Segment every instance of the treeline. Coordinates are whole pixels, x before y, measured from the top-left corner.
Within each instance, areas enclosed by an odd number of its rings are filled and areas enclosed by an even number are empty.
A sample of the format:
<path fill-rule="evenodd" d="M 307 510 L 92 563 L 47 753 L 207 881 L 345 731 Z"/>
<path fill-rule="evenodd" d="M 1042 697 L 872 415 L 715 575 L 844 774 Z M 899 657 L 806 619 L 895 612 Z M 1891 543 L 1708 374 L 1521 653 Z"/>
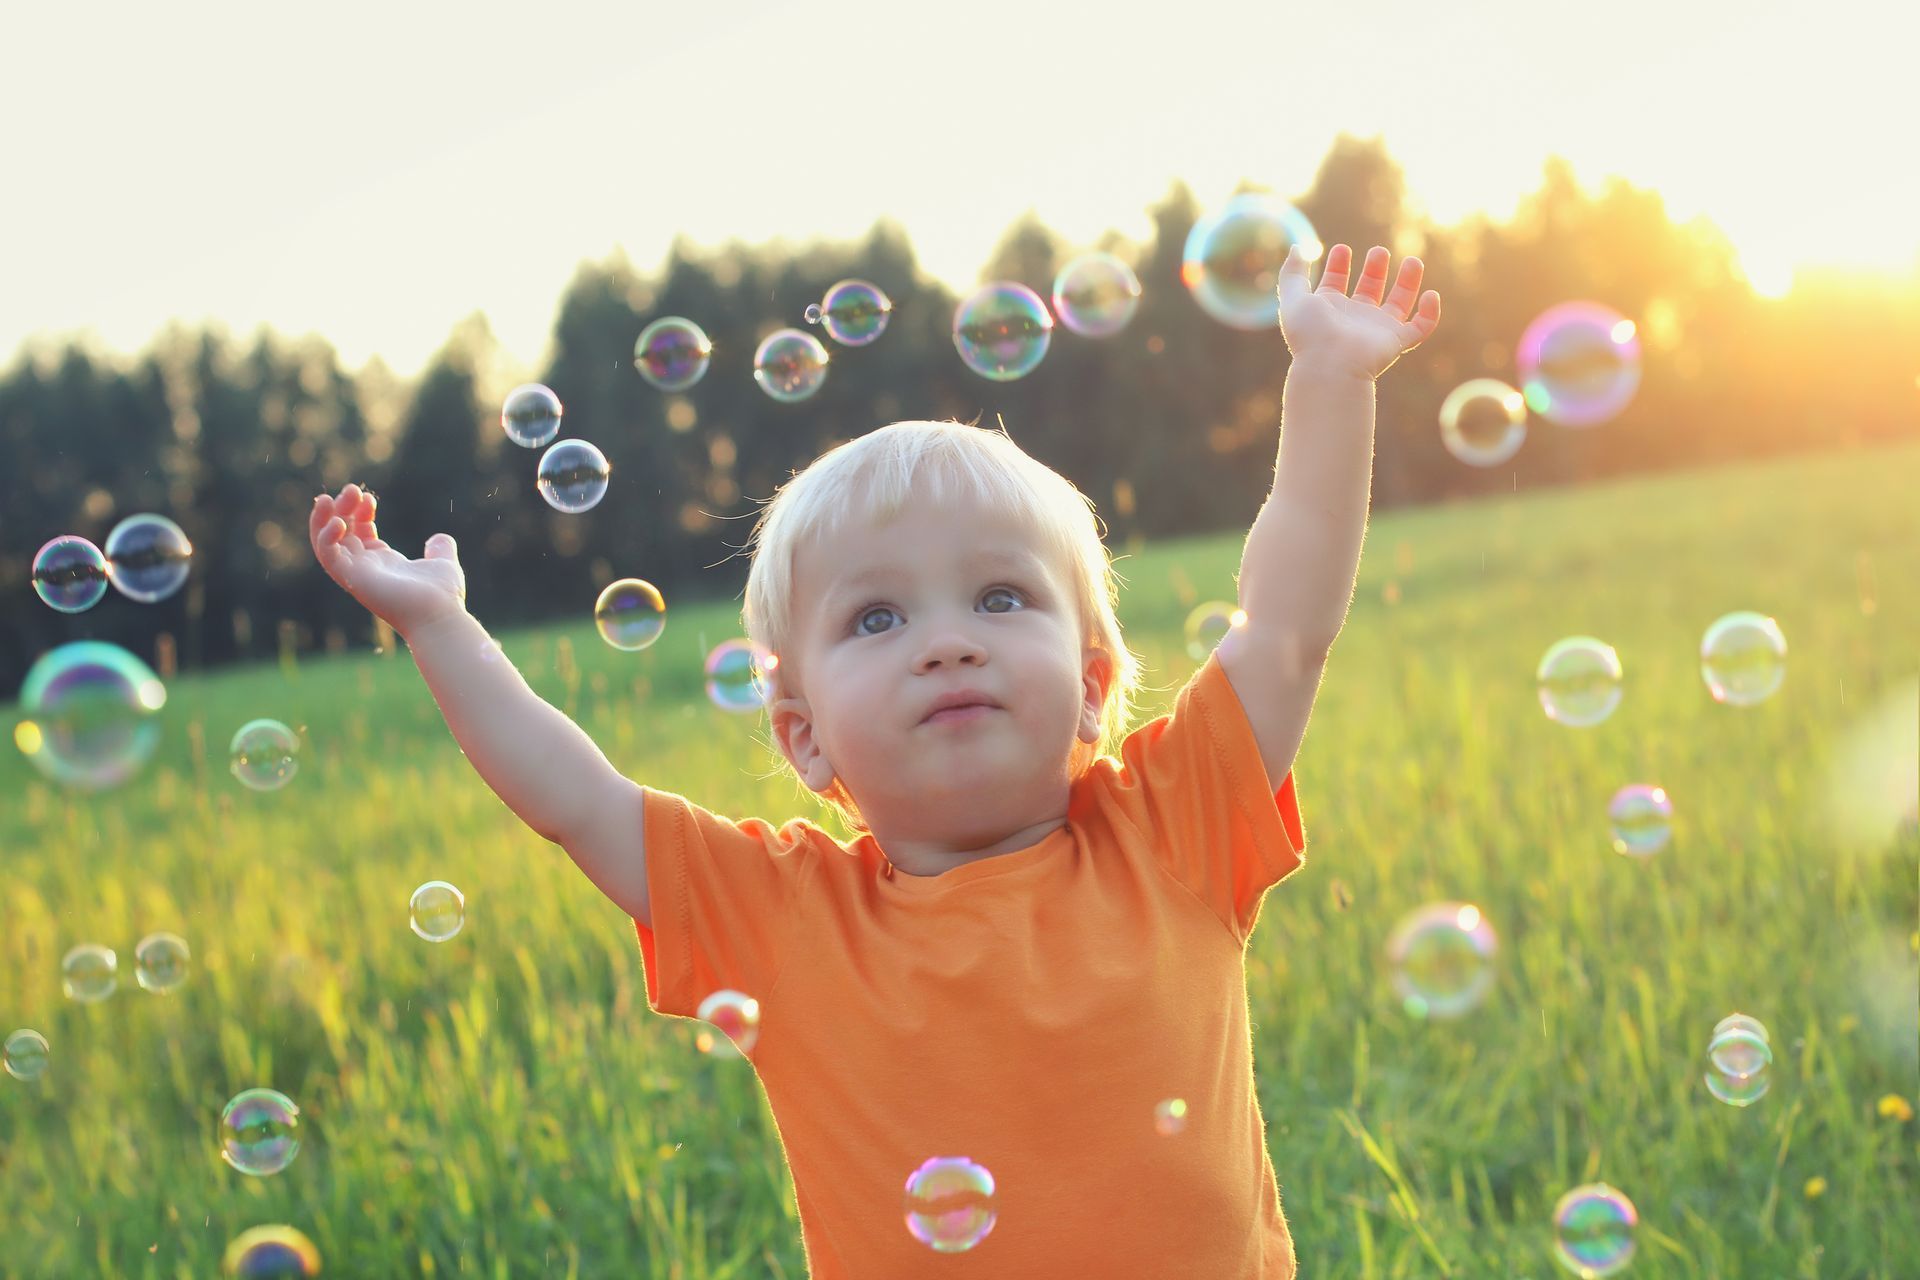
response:
<path fill-rule="evenodd" d="M 607 581 L 641 575 L 674 598 L 738 596 L 754 504 L 830 444 L 903 417 L 994 421 L 1095 499 L 1114 541 L 1247 527 L 1270 483 L 1287 355 L 1280 333 L 1233 331 L 1205 317 L 1178 279 L 1182 244 L 1203 209 L 1178 185 L 1154 210 L 1151 242 L 1068 245 L 1032 217 L 1011 228 L 980 278 L 1021 280 L 1045 296 L 1056 269 L 1077 252 L 1103 247 L 1132 261 L 1144 287 L 1139 314 L 1119 336 L 1089 341 L 1057 326 L 1049 355 L 1027 379 L 1001 385 L 967 371 L 950 342 L 954 294 L 919 274 L 906 232 L 883 221 L 861 243 L 704 249 L 678 242 L 658 273 L 638 272 L 622 259 L 583 266 L 563 295 L 548 365 L 527 377 L 506 369 L 483 320 L 470 317 L 411 385 L 376 362 L 350 373 L 324 341 L 263 333 L 241 346 L 216 331 L 168 330 L 138 359 L 120 362 L 77 348 L 25 351 L 0 386 L 0 611 L 0 689 L 15 691 L 34 656 L 69 638 L 111 639 L 152 660 L 163 633 L 169 666 L 198 667 L 317 646 L 365 646 L 372 621 L 311 562 L 304 528 L 313 493 L 357 479 L 379 492 L 382 536 L 413 555 L 435 530 L 459 539 L 474 610 L 496 626 L 586 612 Z M 1401 174 L 1378 141 L 1339 138 L 1305 193 L 1288 193 L 1327 242 L 1421 254 L 1446 310 L 1439 334 L 1382 381 L 1375 493 L 1378 508 L 1783 452 L 1861 447 L 1920 435 L 1920 279 L 1802 284 L 1784 300 L 1756 297 L 1710 224 L 1674 225 L 1656 194 L 1617 181 L 1589 195 L 1558 160 L 1510 222 L 1433 226 L 1411 214 Z M 1485 472 L 1459 463 L 1439 443 L 1436 411 L 1449 389 L 1476 375 L 1513 379 L 1514 346 L 1529 320 L 1551 304 L 1580 297 L 1606 303 L 1638 322 L 1645 357 L 1640 391 L 1619 418 L 1583 431 L 1536 421 L 1513 461 Z M 143 510 L 171 515 L 196 547 L 189 585 L 161 604 L 139 605 L 113 592 L 86 614 L 63 616 L 39 602 L 30 585 L 31 557 L 48 538 L 72 532 L 102 543 L 115 521 Z M 824 390 L 802 404 L 776 404 L 750 376 L 756 343 L 849 275 L 876 281 L 896 304 L 888 332 L 870 348 L 836 348 Z M 614 467 L 608 498 L 582 516 L 551 511 L 533 487 L 537 452 L 512 445 L 498 426 L 500 397 L 519 380 L 545 381 L 565 402 L 563 434 L 593 439 Z M 699 322 L 716 347 L 707 377 L 683 396 L 658 393 L 633 371 L 633 341 L 647 321 L 675 313 Z"/>

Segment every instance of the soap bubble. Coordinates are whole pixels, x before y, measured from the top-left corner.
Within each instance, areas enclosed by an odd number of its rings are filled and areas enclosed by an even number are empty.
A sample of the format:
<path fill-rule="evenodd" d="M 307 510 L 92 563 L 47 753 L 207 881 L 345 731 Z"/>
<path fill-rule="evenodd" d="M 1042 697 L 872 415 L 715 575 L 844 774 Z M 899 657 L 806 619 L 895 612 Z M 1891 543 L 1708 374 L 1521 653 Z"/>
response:
<path fill-rule="evenodd" d="M 1624 1194 L 1601 1182 L 1574 1188 L 1563 1195 L 1554 1207 L 1554 1255 L 1561 1265 L 1584 1280 L 1612 1275 L 1629 1264 L 1635 1249 L 1636 1209 Z"/>
<path fill-rule="evenodd" d="M 759 344 L 754 356 L 754 378 L 768 396 L 782 403 L 795 403 L 809 398 L 821 388 L 828 373 L 829 355 L 825 347 L 812 335 L 798 329 L 784 328 L 771 334 Z"/>
<path fill-rule="evenodd" d="M 1187 652 L 1196 661 L 1204 661 L 1234 626 L 1244 625 L 1247 616 L 1238 606 L 1222 601 L 1210 601 L 1199 604 L 1188 614 L 1183 627 Z"/>
<path fill-rule="evenodd" d="M 513 442 L 526 448 L 536 448 L 547 444 L 556 437 L 560 429 L 563 409 L 560 399 L 550 388 L 540 384 L 523 384 L 510 391 L 504 402 L 501 415 L 502 427 Z"/>
<path fill-rule="evenodd" d="M 1266 196 L 1247 194 L 1233 197 L 1219 211 L 1195 222 L 1184 244 L 1181 278 L 1202 308 L 1217 321 L 1244 330 L 1278 329 L 1278 275 L 1291 247 L 1298 244 L 1310 262 L 1318 258 L 1323 249 L 1308 218 L 1289 204 Z"/>
<path fill-rule="evenodd" d="M 1672 803 L 1663 788 L 1647 784 L 1631 784 L 1618 790 L 1610 801 L 1608 813 L 1614 850 L 1622 854 L 1639 857 L 1649 856 L 1662 850 L 1669 842 L 1671 834 Z"/>
<path fill-rule="evenodd" d="M 124 782 L 151 756 L 158 742 L 160 727 L 155 715 L 166 702 L 165 687 L 145 663 L 121 647 L 101 641 L 74 641 L 42 654 L 29 670 L 19 698 L 24 717 L 15 727 L 15 743 L 43 775 L 65 785 L 97 790 Z"/>
<path fill-rule="evenodd" d="M 223 1273 L 232 1280 L 306 1280 L 321 1274 L 321 1259 L 317 1248 L 307 1236 L 289 1225 L 266 1225 L 250 1228 L 231 1241 L 223 1256 Z"/>
<path fill-rule="evenodd" d="M 67 996 L 81 1003 L 95 1003 L 107 999 L 117 989 L 117 955 L 113 950 L 98 944 L 81 944 L 73 947 L 64 956 L 62 962 L 62 986 Z"/>
<path fill-rule="evenodd" d="M 656 319 L 644 328 L 634 344 L 634 366 L 646 381 L 656 388 L 668 392 L 683 392 L 699 382 L 709 367 L 712 349 L 711 341 L 699 325 L 686 318 L 672 316 Z"/>
<path fill-rule="evenodd" d="M 1736 1107 L 1746 1107 L 1762 1098 L 1769 1091 L 1772 1054 L 1767 1030 L 1758 1020 L 1743 1014 L 1733 1014 L 1717 1024 L 1709 1043 L 1703 1080 L 1711 1094 L 1720 1101 Z"/>
<path fill-rule="evenodd" d="M 1491 467 L 1507 461 L 1519 450 L 1526 437 L 1526 403 L 1520 392 L 1496 378 L 1476 378 L 1459 385 L 1443 400 L 1439 417 L 1442 443 L 1454 457 L 1472 466 Z"/>
<path fill-rule="evenodd" d="M 1408 1013 L 1417 1018 L 1447 1019 L 1462 1015 L 1480 1003 L 1493 983 L 1492 959 L 1497 949 L 1497 937 L 1476 906 L 1457 902 L 1437 902 L 1418 908 L 1403 918 L 1390 936 L 1386 947 L 1392 981 Z"/>
<path fill-rule="evenodd" d="M 635 578 L 624 578 L 609 584 L 597 598 L 594 613 L 596 626 L 602 638 L 611 646 L 626 651 L 637 651 L 650 647 L 664 631 L 666 607 L 663 596 L 651 583 Z"/>
<path fill-rule="evenodd" d="M 414 932 L 424 940 L 437 943 L 448 941 L 460 932 L 464 923 L 464 896 L 459 889 L 447 882 L 436 880 L 423 883 L 411 895 L 409 906 L 410 925 Z"/>
<path fill-rule="evenodd" d="M 835 284 L 826 292 L 823 302 L 807 307 L 806 318 L 808 324 L 822 323 L 830 337 L 844 346 L 864 346 L 875 340 L 885 331 L 892 307 L 891 299 L 877 286 L 864 280 L 848 279 Z"/>
<path fill-rule="evenodd" d="M 981 287 L 957 305 L 952 328 L 953 341 L 963 362 L 973 371 L 994 381 L 1011 381 L 1027 375 L 1041 362 L 1050 344 L 1053 318 L 1038 295 L 1027 286 L 1012 282 L 994 282 Z"/>
<path fill-rule="evenodd" d="M 549 505 L 559 511 L 571 514 L 583 513 L 598 504 L 608 491 L 610 465 L 602 452 L 590 442 L 582 439 L 566 439 L 553 444 L 540 458 L 537 475 L 537 488 Z"/>
<path fill-rule="evenodd" d="M 1640 347 L 1634 323 L 1611 308 L 1592 302 L 1574 301 L 1551 306 L 1527 326 L 1518 345 L 1516 362 L 1527 404 L 1537 414 L 1565 427 L 1591 426 L 1617 415 L 1633 397 L 1640 381 Z"/>
<path fill-rule="evenodd" d="M 176 934 L 165 932 L 154 932 L 141 939 L 135 950 L 137 982 L 142 988 L 152 993 L 168 993 L 184 983 L 188 975 L 190 950 L 185 940 Z"/>
<path fill-rule="evenodd" d="M 704 1024 L 696 1034 L 696 1047 L 703 1053 L 719 1058 L 740 1057 L 750 1053 L 757 1041 L 761 1009 L 757 1000 L 735 990 L 719 990 L 708 995 L 697 1008 L 696 1016 Z"/>
<path fill-rule="evenodd" d="M 31 1082 L 40 1078 L 46 1070 L 50 1059 L 50 1047 L 44 1036 L 29 1027 L 12 1031 L 6 1038 L 0 1060 L 8 1074 L 19 1080 Z"/>
<path fill-rule="evenodd" d="M 1172 1098 L 1163 1100 L 1155 1105 L 1155 1130 L 1161 1136 L 1174 1136 L 1184 1131 L 1186 1125 L 1188 1106 L 1184 1099 Z"/>
<path fill-rule="evenodd" d="M 1615 649 L 1592 637 L 1576 636 L 1556 641 L 1543 656 L 1536 672 L 1538 696 L 1547 715 L 1557 722 L 1576 727 L 1590 727 L 1606 721 L 1621 701 L 1623 669 Z"/>
<path fill-rule="evenodd" d="M 1775 619 L 1752 611 L 1728 613 L 1715 621 L 1704 634 L 1700 647 L 1701 674 L 1715 702 L 1737 706 L 1752 706 L 1771 696 L 1784 681 L 1787 645 L 1783 634 Z"/>
<path fill-rule="evenodd" d="M 986 1168 L 965 1157 L 936 1157 L 928 1159 L 908 1177 L 905 1188 L 906 1224 L 914 1238 L 939 1253 L 954 1253 L 972 1249 L 991 1232 L 997 1218 L 995 1180 Z"/>
<path fill-rule="evenodd" d="M 189 577 L 192 547 L 181 527 L 166 516 L 150 513 L 128 516 L 112 528 L 103 547 L 111 583 L 124 595 L 141 603 L 153 603 L 173 595 Z"/>
<path fill-rule="evenodd" d="M 236 731 L 230 743 L 230 769 L 234 777 L 250 789 L 257 791 L 277 790 L 291 780 L 297 771 L 299 742 L 296 734 L 285 724 L 273 719 L 262 718 L 247 722 Z"/>
<path fill-rule="evenodd" d="M 109 572 L 106 556 L 91 542 L 76 535 L 63 535 L 50 540 L 39 549 L 32 563 L 31 576 L 36 594 L 49 606 L 64 613 L 78 613 L 90 608 L 104 596 L 108 586 Z"/>
<path fill-rule="evenodd" d="M 236 1095 L 224 1108 L 221 1118 L 221 1154 L 226 1163 L 240 1172 L 254 1176 L 268 1176 L 282 1171 L 291 1163 L 299 1148 L 299 1108 L 286 1095 L 268 1088 L 250 1088 Z"/>
<path fill-rule="evenodd" d="M 1903 831 L 1920 827 L 1920 682 L 1910 678 L 1882 694 L 1843 728 L 1830 756 L 1823 787 L 1823 812 L 1839 846 L 1853 852 L 1870 852 L 1885 848 Z"/>
<path fill-rule="evenodd" d="M 705 660 L 704 668 L 707 697 L 720 709 L 739 713 L 755 713 L 767 705 L 771 693 L 767 675 L 775 664 L 769 655 L 744 638 L 725 640 L 712 649 Z"/>
<path fill-rule="evenodd" d="M 1110 336 L 1123 330 L 1137 311 L 1142 289 L 1132 269 L 1122 260 L 1108 253 L 1093 253 L 1074 258 L 1059 271 L 1052 286 L 1052 306 L 1061 323 L 1077 334 L 1097 338 Z"/>

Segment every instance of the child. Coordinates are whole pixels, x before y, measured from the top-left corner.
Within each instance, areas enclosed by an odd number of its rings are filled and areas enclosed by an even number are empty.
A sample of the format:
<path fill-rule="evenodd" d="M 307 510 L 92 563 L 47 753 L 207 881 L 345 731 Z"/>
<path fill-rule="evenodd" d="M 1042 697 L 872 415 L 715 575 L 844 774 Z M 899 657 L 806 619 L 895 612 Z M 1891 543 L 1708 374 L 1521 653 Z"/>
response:
<path fill-rule="evenodd" d="M 1373 248 L 1350 298 L 1348 246 L 1333 247 L 1317 291 L 1297 251 L 1280 272 L 1281 326 L 1291 351 L 1277 478 L 1246 543 L 1238 590 L 1245 615 L 1179 693 L 1172 713 L 1129 733 L 1112 757 L 1138 671 L 1116 625 L 1112 569 L 1084 497 L 1002 435 L 956 424 L 897 423 L 832 450 L 780 489 L 757 524 L 743 618 L 750 638 L 775 655 L 768 700 L 776 745 L 804 784 L 843 809 L 863 834 L 843 845 L 806 820 L 736 822 L 618 775 L 577 725 L 535 696 L 465 609 L 462 571 L 446 534 L 412 562 L 377 540 L 373 496 L 355 487 L 315 499 L 311 541 L 329 574 L 401 633 L 468 760 L 516 814 L 570 857 L 636 923 L 650 1008 L 686 1018 L 719 989 L 755 997 L 762 1019 L 749 1055 L 769 1100 L 792 1173 L 807 1261 L 814 1280 L 1091 1276 L 1285 1280 L 1296 1268 L 1255 1090 L 1243 956 L 1266 889 L 1300 865 L 1304 841 L 1290 768 L 1355 580 L 1368 505 L 1376 378 L 1438 325 L 1439 301 L 1410 257 L 1387 293 L 1387 250 Z M 955 1199 L 953 1220 L 908 1219 L 904 1187 L 923 1163 L 939 1157 L 969 1159 L 993 1177 L 991 1201 Z M 993 1224 L 969 1250 L 942 1253 L 921 1241 L 990 1206 Z"/>

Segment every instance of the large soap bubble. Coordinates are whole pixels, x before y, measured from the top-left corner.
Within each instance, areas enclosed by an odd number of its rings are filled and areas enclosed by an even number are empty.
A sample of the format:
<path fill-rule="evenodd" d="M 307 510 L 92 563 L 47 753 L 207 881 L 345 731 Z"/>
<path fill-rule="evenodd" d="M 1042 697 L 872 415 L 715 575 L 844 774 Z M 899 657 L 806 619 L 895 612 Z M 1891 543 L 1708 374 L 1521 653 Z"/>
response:
<path fill-rule="evenodd" d="M 1245 330 L 1276 329 L 1279 321 L 1278 276 L 1291 248 L 1297 243 L 1310 261 L 1318 258 L 1323 249 L 1308 218 L 1292 206 L 1271 197 L 1248 194 L 1232 198 L 1218 211 L 1197 221 L 1184 243 L 1181 278 L 1203 310 L 1222 323 Z"/>
<path fill-rule="evenodd" d="M 160 729 L 156 714 L 166 703 L 165 686 L 145 663 L 121 647 L 102 641 L 74 641 L 43 654 L 29 670 L 19 698 L 24 717 L 15 725 L 15 743 L 44 776 L 70 786 L 96 790 L 118 785 L 136 773 L 157 747 Z"/>

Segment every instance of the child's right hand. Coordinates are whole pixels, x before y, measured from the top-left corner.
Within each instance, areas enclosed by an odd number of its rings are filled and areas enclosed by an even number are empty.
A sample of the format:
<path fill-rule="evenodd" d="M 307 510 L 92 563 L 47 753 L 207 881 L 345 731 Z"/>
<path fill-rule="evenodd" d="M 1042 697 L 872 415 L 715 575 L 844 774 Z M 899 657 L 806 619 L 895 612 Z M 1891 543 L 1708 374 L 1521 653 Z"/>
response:
<path fill-rule="evenodd" d="M 310 540 L 319 563 L 353 597 L 404 636 L 433 621 L 464 610 L 465 585 L 453 538 L 441 532 L 428 539 L 423 557 L 411 561 L 378 538 L 374 522 L 375 495 L 350 482 L 337 498 L 323 493 L 316 498 L 310 521 Z"/>

